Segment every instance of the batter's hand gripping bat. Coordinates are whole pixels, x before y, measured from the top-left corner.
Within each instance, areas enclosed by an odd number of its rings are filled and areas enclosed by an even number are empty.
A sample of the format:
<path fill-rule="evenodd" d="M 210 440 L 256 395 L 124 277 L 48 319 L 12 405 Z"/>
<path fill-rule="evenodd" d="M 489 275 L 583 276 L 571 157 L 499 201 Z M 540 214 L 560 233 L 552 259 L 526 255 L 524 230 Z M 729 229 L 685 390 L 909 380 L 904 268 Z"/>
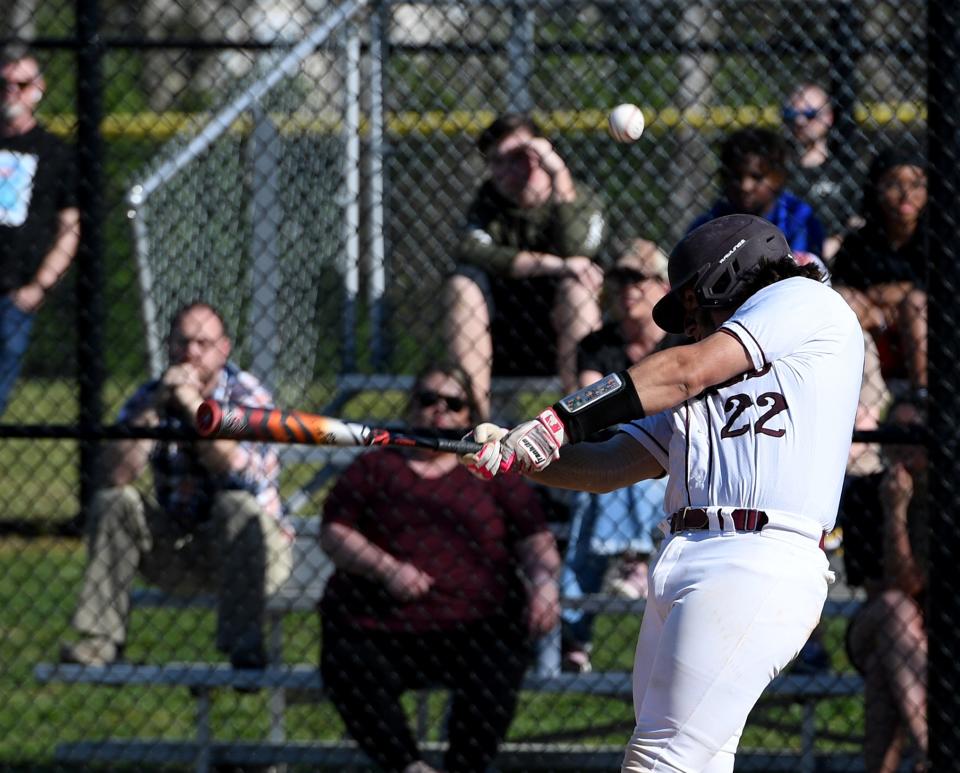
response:
<path fill-rule="evenodd" d="M 378 445 L 415 447 L 455 453 L 462 455 L 479 451 L 482 444 L 469 440 L 458 440 L 402 431 L 395 431 L 371 427 L 364 424 L 301 411 L 259 408 L 222 404 L 209 398 L 199 406 L 196 416 L 197 431 L 203 437 L 296 444 L 346 446 L 374 446 Z"/>

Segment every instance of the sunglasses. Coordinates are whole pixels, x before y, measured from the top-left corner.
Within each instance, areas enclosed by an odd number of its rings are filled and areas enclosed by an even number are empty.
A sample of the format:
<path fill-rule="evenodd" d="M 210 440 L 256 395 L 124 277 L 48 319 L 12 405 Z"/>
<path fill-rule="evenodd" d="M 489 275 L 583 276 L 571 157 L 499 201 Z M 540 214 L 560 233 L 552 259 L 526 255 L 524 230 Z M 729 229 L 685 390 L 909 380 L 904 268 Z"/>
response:
<path fill-rule="evenodd" d="M 416 394 L 416 399 L 420 407 L 425 408 L 431 407 L 442 401 L 450 412 L 458 412 L 466 408 L 468 404 L 466 399 L 460 397 L 440 394 L 431 390 L 422 390 Z"/>
<path fill-rule="evenodd" d="M 785 123 L 794 123 L 801 115 L 808 121 L 815 119 L 821 110 L 813 108 L 808 108 L 801 111 L 789 106 L 785 106 L 782 111 L 782 116 Z"/>

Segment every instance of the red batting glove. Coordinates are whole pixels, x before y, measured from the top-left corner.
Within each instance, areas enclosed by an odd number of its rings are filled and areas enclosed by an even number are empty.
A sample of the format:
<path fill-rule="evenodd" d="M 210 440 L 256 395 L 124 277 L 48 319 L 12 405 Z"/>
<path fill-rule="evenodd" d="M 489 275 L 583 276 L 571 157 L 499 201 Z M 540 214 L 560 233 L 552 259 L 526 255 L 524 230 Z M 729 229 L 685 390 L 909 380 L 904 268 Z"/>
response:
<path fill-rule="evenodd" d="M 522 473 L 543 470 L 554 460 L 559 457 L 560 449 L 566 442 L 567 436 L 565 426 L 552 408 L 547 408 L 538 415 L 536 419 L 524 423 L 511 430 L 502 441 L 500 472 L 508 472 L 513 468 Z"/>

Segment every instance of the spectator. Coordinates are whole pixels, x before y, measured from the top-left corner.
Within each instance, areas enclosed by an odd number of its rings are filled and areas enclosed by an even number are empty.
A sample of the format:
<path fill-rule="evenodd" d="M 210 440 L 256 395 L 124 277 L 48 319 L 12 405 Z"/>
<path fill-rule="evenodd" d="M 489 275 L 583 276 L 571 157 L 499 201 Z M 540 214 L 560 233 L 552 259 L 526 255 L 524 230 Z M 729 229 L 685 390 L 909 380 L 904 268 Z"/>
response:
<path fill-rule="evenodd" d="M 787 178 L 787 148 L 785 140 L 776 133 L 762 128 L 749 127 L 732 133 L 722 143 L 720 153 L 720 173 L 724 194 L 707 213 L 697 218 L 691 225 L 688 232 L 709 221 L 721 216 L 733 214 L 749 214 L 765 218 L 776 225 L 784 233 L 794 256 L 800 264 L 814 262 L 822 269 L 824 230 L 811 205 L 785 189 Z"/>
<path fill-rule="evenodd" d="M 104 665 L 120 657 L 126 639 L 130 588 L 138 571 L 153 583 L 170 590 L 217 590 L 219 603 L 216 643 L 236 668 L 258 668 L 266 665 L 261 631 L 266 598 L 290 573 L 292 536 L 281 526 L 277 455 L 269 445 L 224 440 L 159 442 L 139 439 L 120 441 L 111 449 L 108 486 L 95 495 L 90 515 L 89 557 L 73 625 L 83 638 L 62 648 L 61 660 L 89 665 Z M 123 405 L 118 422 L 132 426 L 184 430 L 192 426 L 194 413 L 204 398 L 268 408 L 272 397 L 254 376 L 240 370 L 227 360 L 232 346 L 217 310 L 204 303 L 190 303 L 174 316 L 169 341 L 170 364 L 160 379 L 147 382 Z M 134 486 L 150 461 L 157 498 L 141 494 Z"/>
<path fill-rule="evenodd" d="M 844 560 L 850 585 L 863 586 L 868 598 L 849 624 L 847 639 L 850 660 L 863 675 L 865 684 L 865 725 L 864 754 L 867 773 L 892 773 L 900 769 L 907 738 L 911 738 L 921 757 L 915 769 L 922 770 L 928 747 L 926 697 L 927 637 L 924 621 L 924 602 L 928 573 L 928 528 L 926 504 L 927 462 L 924 447 L 916 445 L 888 445 L 886 470 L 863 478 L 845 494 L 843 508 L 846 533 Z M 922 406 L 902 399 L 889 412 L 892 427 L 915 431 L 926 423 Z"/>
<path fill-rule="evenodd" d="M 654 548 L 652 529 L 661 519 L 666 478 L 644 481 L 605 494 L 571 493 L 571 533 L 561 577 L 564 597 L 575 598 L 601 590 L 606 573 L 610 592 L 633 599 L 646 598 L 647 561 Z M 611 321 L 582 340 L 578 348 L 579 386 L 591 385 L 607 373 L 624 370 L 649 353 L 684 340 L 682 336 L 668 334 L 652 320 L 652 307 L 668 292 L 667 257 L 652 242 L 636 238 L 606 277 L 604 294 L 610 305 Z M 575 609 L 564 609 L 563 614 L 563 669 L 569 671 L 586 672 L 591 670 L 590 656 L 594 615 Z M 609 559 L 619 556 L 622 560 L 608 571 Z"/>
<path fill-rule="evenodd" d="M 389 449 L 364 454 L 345 471 L 326 500 L 321 541 L 336 567 L 321 604 L 323 633 L 321 668 L 325 686 L 353 738 L 383 771 L 429 771 L 409 730 L 400 697 L 405 690 L 441 684 L 453 690 L 445 768 L 450 771 L 485 771 L 495 756 L 514 713 L 521 681 L 532 654 L 529 640 L 554 628 L 558 621 L 557 571 L 561 562 L 533 489 L 519 478 L 504 478 L 492 488 L 471 477 L 453 454 Z M 409 420 L 415 425 L 464 432 L 478 414 L 467 376 L 458 368 L 432 366 L 419 377 L 411 397 Z"/>
<path fill-rule="evenodd" d="M 573 179 L 562 157 L 527 115 L 505 114 L 496 119 L 478 138 L 478 148 L 487 161 L 489 174 L 468 211 L 457 254 L 460 265 L 445 285 L 447 345 L 452 357 L 471 377 L 481 417 L 489 415 L 491 371 L 501 375 L 545 375 L 559 372 L 565 390 L 576 384 L 576 346 L 580 339 L 600 326 L 599 293 L 602 283 L 602 270 L 593 260 L 602 244 L 605 228 L 604 212 L 598 196 Z"/>
<path fill-rule="evenodd" d="M 883 373 L 888 381 L 907 381 L 923 398 L 927 385 L 927 242 L 926 209 L 928 200 L 926 161 L 909 148 L 897 147 L 879 153 L 872 163 L 864 186 L 862 212 L 865 223 L 845 239 L 834 261 L 834 279 L 837 287 L 857 314 L 863 328 L 873 335 L 879 347 Z"/>
<path fill-rule="evenodd" d="M 0 66 L 3 90 L 0 118 L 0 277 L 0 381 L 0 415 L 5 409 L 26 350 L 36 313 L 50 292 L 68 269 L 75 255 L 79 240 L 79 217 L 72 152 L 66 144 L 40 126 L 35 117 L 35 112 L 45 93 L 46 84 L 36 59 L 26 54 L 15 54 L 5 59 Z"/>
<path fill-rule="evenodd" d="M 827 237 L 824 244 L 823 259 L 829 263 L 838 249 L 844 235 L 856 219 L 854 177 L 847 165 L 839 156 L 831 151 L 830 136 L 834 123 L 834 110 L 827 92 L 820 85 L 804 82 L 795 87 L 783 108 L 782 116 L 795 150 L 789 172 L 790 189 L 811 204 L 824 224 Z"/>

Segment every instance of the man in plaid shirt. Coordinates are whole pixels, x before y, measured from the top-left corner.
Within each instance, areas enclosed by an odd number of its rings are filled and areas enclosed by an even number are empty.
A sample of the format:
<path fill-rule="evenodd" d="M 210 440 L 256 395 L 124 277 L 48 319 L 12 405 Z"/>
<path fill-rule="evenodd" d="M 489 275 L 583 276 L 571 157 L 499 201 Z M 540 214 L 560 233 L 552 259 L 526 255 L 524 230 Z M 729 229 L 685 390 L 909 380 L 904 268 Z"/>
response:
<path fill-rule="evenodd" d="M 81 638 L 61 648 L 61 661 L 103 666 L 120 658 L 126 639 L 130 589 L 138 571 L 151 582 L 174 592 L 216 591 L 218 598 L 217 646 L 237 668 L 257 668 L 265 665 L 262 629 L 266 597 L 290 575 L 292 535 L 282 524 L 278 486 L 279 464 L 276 452 L 268 444 L 230 441 L 161 441 L 133 439 L 114 443 L 108 455 L 108 486 L 97 493 L 91 505 L 88 541 L 89 559 L 73 623 Z M 242 405 L 272 407 L 272 397 L 256 378 L 228 361 L 232 346 L 219 313 L 206 303 L 191 303 L 175 314 L 168 343 L 171 363 L 160 379 L 143 384 L 122 408 L 118 422 L 132 426 L 184 429 L 192 426 L 197 407 L 206 398 Z M 134 485 L 148 467 L 152 470 L 155 495 L 144 494 Z"/>

